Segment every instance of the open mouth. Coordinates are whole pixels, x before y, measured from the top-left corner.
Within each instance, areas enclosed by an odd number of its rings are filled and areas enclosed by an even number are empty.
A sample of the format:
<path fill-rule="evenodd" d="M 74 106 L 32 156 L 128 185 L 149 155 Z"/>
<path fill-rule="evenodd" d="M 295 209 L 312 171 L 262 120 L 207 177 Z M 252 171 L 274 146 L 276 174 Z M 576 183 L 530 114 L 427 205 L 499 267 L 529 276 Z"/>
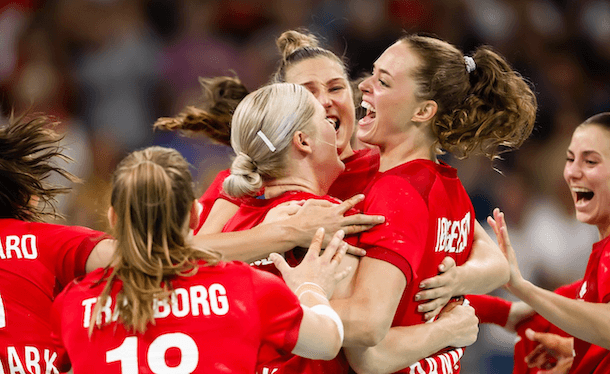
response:
<path fill-rule="evenodd" d="M 340 120 L 336 117 L 332 116 L 328 116 L 330 117 L 327 117 L 327 120 L 333 124 L 335 131 L 338 131 L 340 127 Z"/>
<path fill-rule="evenodd" d="M 372 119 L 376 117 L 376 110 L 371 103 L 364 101 L 361 102 L 361 107 L 365 109 L 366 110 L 366 114 L 365 117 L 368 117 Z"/>
<path fill-rule="evenodd" d="M 577 202 L 586 202 L 591 200 L 594 196 L 594 192 L 588 189 L 580 187 L 573 187 L 572 190 L 576 195 L 576 198 Z"/>

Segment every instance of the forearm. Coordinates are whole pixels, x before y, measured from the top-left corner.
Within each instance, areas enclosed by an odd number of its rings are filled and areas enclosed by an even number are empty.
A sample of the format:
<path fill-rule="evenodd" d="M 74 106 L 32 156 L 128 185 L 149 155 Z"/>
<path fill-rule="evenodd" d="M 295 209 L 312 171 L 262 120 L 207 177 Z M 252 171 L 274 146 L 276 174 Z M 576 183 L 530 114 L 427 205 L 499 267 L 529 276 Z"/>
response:
<path fill-rule="evenodd" d="M 250 262 L 265 258 L 272 252 L 282 253 L 296 247 L 292 229 L 289 226 L 279 223 L 260 225 L 248 230 L 213 234 L 199 234 L 193 237 L 195 247 L 205 248 L 215 250 L 223 254 L 225 260 L 237 260 L 246 262 Z"/>
<path fill-rule="evenodd" d="M 447 327 L 442 319 L 436 322 L 405 327 L 393 327 L 379 344 L 373 347 L 351 347 L 343 348 L 350 365 L 358 374 L 373 373 L 392 373 L 410 366 L 422 359 L 434 354 L 447 346 L 447 337 L 452 331 Z"/>
<path fill-rule="evenodd" d="M 472 250 L 468 261 L 456 269 L 458 273 L 458 279 L 455 296 L 459 296 L 469 294 L 484 294 L 492 291 L 502 286 L 508 282 L 510 275 L 510 268 L 506 259 L 501 250 L 493 241 L 478 222 L 475 222 L 475 236 Z"/>
<path fill-rule="evenodd" d="M 570 299 L 538 287 L 524 280 L 508 288 L 512 293 L 530 306 L 550 322 L 571 335 L 610 350 L 610 305 L 601 303 L 593 303 Z"/>

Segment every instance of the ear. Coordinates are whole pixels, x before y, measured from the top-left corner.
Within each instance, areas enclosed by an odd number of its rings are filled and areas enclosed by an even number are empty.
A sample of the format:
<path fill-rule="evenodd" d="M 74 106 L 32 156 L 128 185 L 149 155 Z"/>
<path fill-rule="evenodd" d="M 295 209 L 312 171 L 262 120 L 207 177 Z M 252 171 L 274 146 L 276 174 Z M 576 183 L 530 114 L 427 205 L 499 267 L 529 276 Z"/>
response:
<path fill-rule="evenodd" d="M 421 103 L 416 109 L 417 110 L 412 119 L 413 122 L 426 122 L 432 119 L 436 114 L 438 109 L 438 105 L 435 101 L 431 100 L 426 100 Z"/>
<path fill-rule="evenodd" d="M 293 136 L 292 142 L 295 147 L 299 152 L 308 153 L 312 153 L 313 151 L 311 145 L 311 139 L 308 135 L 301 131 L 296 131 Z"/>
<path fill-rule="evenodd" d="M 196 200 L 194 200 L 192 205 L 191 208 L 189 216 L 189 228 L 193 230 L 194 230 L 198 227 L 200 216 L 201 210 L 202 212 L 202 207 L 200 203 Z"/>
<path fill-rule="evenodd" d="M 117 222 L 118 217 L 117 216 L 115 211 L 112 206 L 110 206 L 107 212 L 107 217 L 111 228 L 114 228 Z"/>

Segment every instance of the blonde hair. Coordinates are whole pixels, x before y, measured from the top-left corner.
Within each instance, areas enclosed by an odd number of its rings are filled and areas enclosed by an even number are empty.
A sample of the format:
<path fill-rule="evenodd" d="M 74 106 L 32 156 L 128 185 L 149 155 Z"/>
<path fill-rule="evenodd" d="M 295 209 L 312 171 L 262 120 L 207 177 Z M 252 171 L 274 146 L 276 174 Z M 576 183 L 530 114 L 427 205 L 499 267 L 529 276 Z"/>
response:
<path fill-rule="evenodd" d="M 473 153 L 481 153 L 493 160 L 502 152 L 501 147 L 517 148 L 531 135 L 536 117 L 537 101 L 529 83 L 517 72 L 512 69 L 504 58 L 486 46 L 478 47 L 472 57 L 476 66 L 470 73 L 467 69 L 463 53 L 454 46 L 444 41 L 432 37 L 416 35 L 407 35 L 400 39 L 412 51 L 419 56 L 420 63 L 412 75 L 418 87 L 416 95 L 419 99 L 435 101 L 438 105 L 438 110 L 432 122 L 432 129 L 439 147 L 452 153 L 459 158 L 464 158 Z"/>
<path fill-rule="evenodd" d="M 255 194 L 261 189 L 263 182 L 276 179 L 285 175 L 286 163 L 286 157 L 293 135 L 297 131 L 304 131 L 315 137 L 315 127 L 311 125 L 313 116 L 315 112 L 315 99 L 309 91 L 300 85 L 288 83 L 276 83 L 259 89 L 245 97 L 236 109 L 232 119 L 231 144 L 236 155 L 231 167 L 231 175 L 226 178 L 223 185 L 225 192 L 231 196 L 238 197 Z M 271 145 L 266 144 L 265 140 L 269 141 Z"/>
<path fill-rule="evenodd" d="M 174 276 L 188 276 L 196 274 L 198 269 L 198 260 L 205 260 L 209 266 L 216 264 L 220 258 L 219 253 L 196 248 L 187 242 L 188 218 L 194 199 L 193 185 L 188 163 L 176 150 L 162 147 L 151 147 L 140 151 L 133 152 L 120 162 L 113 176 L 111 203 L 117 217 L 114 233 L 117 242 L 113 262 L 113 267 L 93 312 L 89 331 L 91 335 L 96 320 L 108 298 L 114 279 L 122 280 L 122 288 L 117 296 L 116 305 L 120 321 L 129 331 L 144 332 L 149 322 L 154 324 L 153 300 L 168 298 L 171 291 L 170 278 Z"/>

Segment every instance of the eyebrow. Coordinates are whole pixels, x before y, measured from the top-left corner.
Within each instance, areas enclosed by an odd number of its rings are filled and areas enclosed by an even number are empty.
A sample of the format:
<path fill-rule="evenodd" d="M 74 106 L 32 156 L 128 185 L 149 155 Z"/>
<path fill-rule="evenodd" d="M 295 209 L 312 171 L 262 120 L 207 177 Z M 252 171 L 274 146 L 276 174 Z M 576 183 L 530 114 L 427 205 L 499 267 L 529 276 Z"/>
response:
<path fill-rule="evenodd" d="M 596 151 L 592 150 L 587 150 L 582 152 L 583 156 L 599 155 L 600 155 L 600 153 Z M 574 155 L 574 152 L 569 149 L 568 148 L 567 153 Z"/>
<path fill-rule="evenodd" d="M 388 71 L 384 69 L 380 68 L 378 69 L 377 68 L 375 64 L 373 64 L 373 70 L 377 69 L 378 70 L 378 72 L 384 74 L 389 75 L 387 76 L 393 77 L 393 75 Z"/>

